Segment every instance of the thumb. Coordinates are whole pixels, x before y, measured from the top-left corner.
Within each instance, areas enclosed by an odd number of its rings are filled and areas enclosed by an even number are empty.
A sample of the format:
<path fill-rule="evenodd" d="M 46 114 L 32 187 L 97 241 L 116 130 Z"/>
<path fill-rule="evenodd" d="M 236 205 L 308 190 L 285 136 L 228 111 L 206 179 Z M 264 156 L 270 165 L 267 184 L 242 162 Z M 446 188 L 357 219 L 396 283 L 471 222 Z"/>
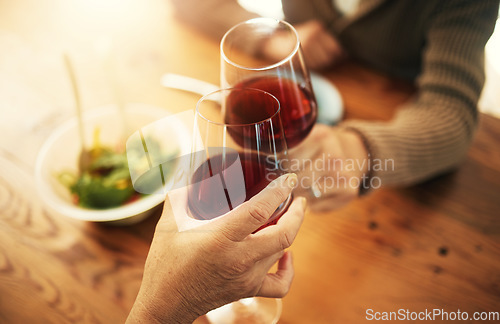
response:
<path fill-rule="evenodd" d="M 213 226 L 218 226 L 221 231 L 232 241 L 241 241 L 259 228 L 267 223 L 269 219 L 280 205 L 287 199 L 298 182 L 297 175 L 293 173 L 289 173 L 281 176 L 273 181 L 263 190 L 248 201 L 242 204 L 224 216 L 218 219 L 211 224 Z"/>

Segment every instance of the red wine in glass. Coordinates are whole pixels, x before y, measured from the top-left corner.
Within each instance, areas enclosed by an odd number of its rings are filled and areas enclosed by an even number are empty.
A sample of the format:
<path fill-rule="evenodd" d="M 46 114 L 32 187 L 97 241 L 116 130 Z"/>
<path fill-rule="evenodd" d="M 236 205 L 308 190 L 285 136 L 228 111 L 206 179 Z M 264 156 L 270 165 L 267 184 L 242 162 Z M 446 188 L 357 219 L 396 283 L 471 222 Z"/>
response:
<path fill-rule="evenodd" d="M 188 193 L 188 203 L 189 209 L 193 218 L 203 220 L 208 220 L 223 215 L 243 202 L 248 200 L 265 188 L 272 180 L 276 179 L 279 175 L 277 171 L 278 166 L 274 160 L 268 156 L 252 152 L 240 152 L 232 151 L 228 153 L 215 155 L 206 160 L 193 174 L 190 187 Z M 268 226 L 277 222 L 279 218 L 286 210 L 291 199 L 289 198 L 279 207 L 266 225 L 260 228 Z M 220 181 L 221 187 L 214 186 L 214 181 Z M 243 175 L 243 181 L 240 181 Z"/>
<path fill-rule="evenodd" d="M 280 112 L 284 130 L 286 141 L 288 148 L 292 148 L 299 144 L 310 132 L 316 120 L 317 114 L 316 102 L 312 94 L 305 85 L 300 84 L 288 79 L 275 76 L 263 76 L 246 80 L 236 85 L 235 88 L 253 88 L 262 90 L 270 93 L 276 97 L 280 103 L 281 108 Z M 247 94 L 236 92 L 233 96 L 228 98 L 225 116 L 225 122 L 231 124 L 242 124 L 256 121 L 263 116 L 267 116 L 269 112 L 266 105 L 262 105 L 254 104 Z M 243 139 L 246 136 L 241 133 Z"/>

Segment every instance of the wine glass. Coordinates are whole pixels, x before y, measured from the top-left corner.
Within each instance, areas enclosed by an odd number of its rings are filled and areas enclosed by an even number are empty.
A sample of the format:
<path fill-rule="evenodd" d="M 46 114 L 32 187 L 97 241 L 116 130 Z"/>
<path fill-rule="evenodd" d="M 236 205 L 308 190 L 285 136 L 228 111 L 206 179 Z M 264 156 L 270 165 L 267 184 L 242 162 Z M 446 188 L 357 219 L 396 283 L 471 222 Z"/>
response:
<path fill-rule="evenodd" d="M 309 72 L 305 64 L 300 45 L 299 37 L 294 27 L 286 22 L 270 18 L 256 18 L 241 23 L 231 28 L 223 37 L 221 43 L 221 87 L 250 88 L 256 88 L 269 92 L 277 98 L 281 105 L 281 115 L 288 147 L 290 149 L 296 146 L 306 138 L 316 121 L 317 115 L 317 106 L 311 83 Z"/>
<path fill-rule="evenodd" d="M 232 89 L 222 89 L 205 96 L 198 102 L 195 117 L 195 131 L 193 147 L 200 149 L 191 155 L 190 170 L 191 178 L 188 188 L 188 212 L 191 217 L 198 220 L 209 220 L 222 215 L 248 200 L 285 172 L 282 163 L 286 160 L 287 148 L 280 116 L 280 103 L 272 94 L 257 89 L 236 88 Z M 276 323 L 279 318 L 281 310 L 281 301 L 267 298 L 247 298 L 224 306 L 208 313 L 207 318 L 214 323 L 239 323 L 260 318 L 262 323 Z M 288 207 L 292 199 L 291 195 L 277 209 L 264 227 L 275 223 Z"/>

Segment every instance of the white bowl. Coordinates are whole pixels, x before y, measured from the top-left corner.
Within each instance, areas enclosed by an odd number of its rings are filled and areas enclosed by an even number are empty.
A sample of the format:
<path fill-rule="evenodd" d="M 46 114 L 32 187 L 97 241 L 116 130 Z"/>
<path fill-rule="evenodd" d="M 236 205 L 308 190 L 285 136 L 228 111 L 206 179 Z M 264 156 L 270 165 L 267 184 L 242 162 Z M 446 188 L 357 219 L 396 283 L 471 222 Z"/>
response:
<path fill-rule="evenodd" d="M 108 222 L 119 225 L 126 225 L 138 222 L 150 215 L 155 207 L 165 200 L 165 194 L 151 194 L 131 203 L 118 207 L 106 209 L 87 209 L 74 204 L 69 190 L 58 181 L 57 174 L 63 171 L 78 173 L 77 163 L 81 148 L 80 144 L 77 119 L 73 118 L 59 126 L 44 143 L 38 154 L 35 170 L 35 179 L 38 192 L 48 207 L 54 211 L 69 217 L 85 221 L 102 222 Z M 162 136 L 162 145 L 167 145 L 172 149 L 177 149 L 182 154 L 189 153 L 191 146 L 191 133 L 183 122 L 179 120 L 165 109 L 143 104 L 129 104 L 124 108 L 131 131 L 135 131 L 164 117 L 171 115 L 167 120 L 168 125 L 165 125 L 165 137 Z M 95 128 L 99 126 L 101 143 L 105 146 L 115 147 L 123 144 L 123 125 L 117 106 L 111 105 L 83 112 L 86 144 L 90 146 Z"/>

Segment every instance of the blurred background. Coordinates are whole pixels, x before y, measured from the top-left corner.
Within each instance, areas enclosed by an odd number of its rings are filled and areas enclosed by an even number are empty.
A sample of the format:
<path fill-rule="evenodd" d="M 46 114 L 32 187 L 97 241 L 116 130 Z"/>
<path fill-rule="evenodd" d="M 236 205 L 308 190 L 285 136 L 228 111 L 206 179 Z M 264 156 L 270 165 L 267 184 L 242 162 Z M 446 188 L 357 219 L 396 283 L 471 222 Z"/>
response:
<path fill-rule="evenodd" d="M 5 242 L 13 242 L 9 249 L 0 245 L 0 258 L 7 277 L 10 264 L 2 259 L 4 252 L 15 251 L 20 243 L 31 242 L 17 260 L 21 270 L 12 285 L 6 280 L 9 291 L 20 291 L 18 296 L 26 296 L 39 278 L 27 275 L 32 266 L 35 274 L 53 271 L 63 287 L 62 298 L 50 280 L 38 293 L 61 313 L 77 313 L 82 309 L 100 309 L 95 313 L 123 316 L 135 298 L 148 245 L 136 238 L 130 249 L 118 248 L 130 244 L 125 240 L 135 237 L 115 229 L 92 227 L 79 222 L 61 221 L 32 206 L 33 193 L 26 189 L 26 198 L 20 194 L 33 183 L 21 177 L 18 168 L 31 175 L 39 147 L 60 123 L 75 115 L 75 104 L 63 58 L 64 52 L 71 56 L 79 85 L 84 111 L 117 102 L 117 96 L 125 103 L 139 102 L 160 107 L 175 112 L 194 108 L 198 97 L 179 91 L 165 89 L 160 84 L 160 77 L 167 72 L 182 74 L 219 84 L 219 48 L 217 42 L 188 27 L 172 31 L 174 12 L 168 0 L 0 0 L 0 125 L 1 135 L 0 158 L 10 169 L 2 167 L 2 176 L 13 174 L 8 180 L 19 187 L 11 195 L 0 182 L 0 205 L 12 227 L 5 227 Z M 318 299 L 316 310 L 334 306 L 332 313 L 342 314 L 345 305 L 356 305 L 360 302 L 377 302 L 382 287 L 387 295 L 380 304 L 397 302 L 422 308 L 426 306 L 426 294 L 437 293 L 431 300 L 452 307 L 462 300 L 478 300 L 477 305 L 457 305 L 470 307 L 495 305 L 498 300 L 497 270 L 498 249 L 494 208 L 487 210 L 496 200 L 497 143 L 491 128 L 474 148 L 461 173 L 453 174 L 400 194 L 386 191 L 362 203 L 354 204 L 344 216 L 331 218 L 336 225 L 329 232 L 324 225 L 325 218 L 310 218 L 306 235 L 333 238 L 331 253 L 336 256 L 326 263 L 337 276 L 318 278 L 320 290 L 329 283 L 337 284 L 340 291 L 350 292 L 344 295 L 326 294 Z M 486 83 L 479 105 L 483 111 L 500 117 L 500 24 L 497 20 L 497 29 L 486 46 Z M 281 0 L 239 0 L 247 9 L 265 16 L 282 17 Z M 328 245 L 326 240 L 313 240 L 300 250 L 301 255 L 313 260 L 321 258 Z M 89 287 L 96 290 L 88 297 L 89 304 L 73 304 L 72 277 L 80 275 L 85 296 Z M 292 298 L 291 307 L 318 296 L 316 289 L 308 290 L 312 283 L 305 280 L 294 286 L 307 292 Z M 27 309 L 41 306 L 38 298 L 13 299 L 13 313 L 18 314 L 18 304 Z M 33 264 L 53 252 L 66 263 L 48 262 L 48 269 L 36 269 Z M 138 237 L 149 237 L 155 224 L 153 220 L 144 227 L 126 229 Z M 305 261 L 298 267 L 306 279 L 317 276 L 315 268 Z M 394 275 L 393 285 L 384 286 L 394 273 L 389 267 L 402 272 L 407 281 Z M 418 290 L 415 299 L 399 298 L 408 288 Z M 392 84 L 381 81 L 374 88 L 391 88 Z M 360 312 L 360 306 L 354 306 L 349 312 Z M 482 195 L 486 198 L 479 203 L 473 200 Z M 451 242 L 451 253 L 443 242 Z M 17 234 L 27 232 L 28 240 Z M 196 39 L 198 43 L 194 47 L 190 39 Z M 78 263 L 73 255 L 84 259 Z M 361 242 L 360 250 L 352 247 Z M 429 286 L 436 290 L 424 292 Z M 176 64 L 181 60 L 191 64 Z M 394 100 L 406 99 L 395 95 Z"/>
<path fill-rule="evenodd" d="M 51 107 L 60 110 L 69 105 L 71 99 L 64 73 L 61 56 L 63 51 L 68 51 L 75 61 L 82 88 L 82 96 L 86 106 L 94 106 L 114 101 L 109 86 L 109 73 L 112 68 L 126 96 L 125 101 L 148 100 L 141 95 L 146 88 L 151 88 L 150 80 L 157 87 L 156 77 L 167 71 L 175 70 L 175 57 L 163 55 L 168 47 L 186 46 L 185 41 L 169 35 L 166 19 L 173 19 L 168 0 L 48 0 L 43 2 L 31 0 L 0 0 L 0 49 L 2 53 L 0 57 L 0 109 L 5 112 L 15 103 L 18 107 L 24 100 L 28 103 L 32 100 L 45 110 Z M 500 84 L 500 28 L 498 23 L 496 30 L 486 47 L 486 64 L 487 82 L 480 103 L 481 110 L 500 115 Z M 239 0 L 240 4 L 250 10 L 265 16 L 282 17 L 281 0 Z M 129 79 L 144 78 L 144 87 L 127 87 Z M 14 87 L 20 83 L 27 88 L 21 99 L 15 95 Z M 151 74 L 136 75 L 135 71 L 144 71 L 146 66 Z M 156 39 L 163 39 L 163 43 L 158 43 Z M 109 60 L 114 67 L 109 67 Z"/>
<path fill-rule="evenodd" d="M 140 102 L 170 108 L 169 103 L 178 102 L 183 95 L 161 88 L 159 78 L 166 72 L 174 72 L 200 78 L 207 75 L 218 76 L 219 58 L 211 54 L 197 53 L 195 49 L 190 50 L 190 29 L 177 33 L 170 32 L 168 22 L 174 18 L 169 0 L 48 0 L 44 1 L 26 0 L 0 0 L 0 125 L 3 135 L 9 137 L 16 150 L 23 150 L 22 139 L 19 135 L 35 129 L 40 136 L 30 140 L 43 139 L 55 125 L 74 114 L 73 98 L 62 58 L 64 52 L 68 53 L 73 59 L 85 109 L 116 102 L 116 95 L 111 84 L 115 81 L 118 92 L 124 102 Z M 499 23 L 486 48 L 486 69 L 487 81 L 479 104 L 482 111 L 500 116 L 500 37 Z M 265 16 L 282 17 L 281 0 L 239 0 L 247 9 Z M 177 56 L 187 54 L 193 63 L 189 71 L 176 66 Z M 186 102 L 185 107 L 175 107 L 175 111 L 192 108 L 195 102 Z M 207 37 L 206 46 L 217 47 L 217 43 Z M 214 79 L 207 81 L 218 84 L 219 80 Z"/>
<path fill-rule="evenodd" d="M 7 144 L 6 150 L 26 160 L 26 156 L 36 159 L 36 149 L 57 125 L 75 114 L 75 106 L 68 75 L 63 60 L 63 52 L 72 58 L 84 110 L 90 109 L 116 102 L 119 94 L 123 102 L 138 102 L 169 108 L 169 102 L 179 102 L 175 98 L 181 94 L 166 91 L 159 83 L 160 76 L 167 71 L 189 73 L 193 76 L 202 75 L 208 68 L 213 75 L 218 75 L 218 65 L 209 66 L 199 57 L 203 54 L 190 51 L 187 41 L 189 32 L 172 34 L 167 23 L 171 18 L 168 0 L 49 0 L 45 1 L 27 0 L 12 1 L 0 0 L 0 128 Z M 176 71 L 177 51 L 171 51 L 172 47 L 180 48 L 182 53 L 192 53 L 192 71 Z M 218 56 L 205 58 L 218 63 Z M 192 108 L 195 101 L 187 103 L 185 108 Z M 113 90 L 114 86 L 119 90 L 117 95 Z"/>
<path fill-rule="evenodd" d="M 500 22 L 500 18 L 497 22 L 495 30 L 485 48 L 485 62 L 486 82 L 478 105 L 481 111 L 500 117 Z M 283 14 L 281 4 L 281 0 L 238 0 L 239 3 L 248 10 L 263 16 L 272 17 L 279 19 L 283 18 Z"/>

